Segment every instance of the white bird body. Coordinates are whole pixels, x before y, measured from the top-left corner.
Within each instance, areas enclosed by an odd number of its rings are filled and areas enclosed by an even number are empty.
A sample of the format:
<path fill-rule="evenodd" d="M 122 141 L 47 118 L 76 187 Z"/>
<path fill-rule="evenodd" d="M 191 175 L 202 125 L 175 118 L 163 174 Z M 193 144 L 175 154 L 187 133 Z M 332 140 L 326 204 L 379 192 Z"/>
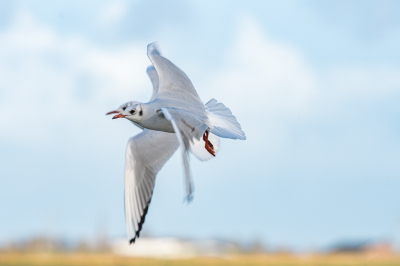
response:
<path fill-rule="evenodd" d="M 166 132 L 171 133 L 175 133 L 173 128 L 171 124 L 163 115 L 159 115 L 163 106 L 162 102 L 161 104 L 157 101 L 153 101 L 149 103 L 135 104 L 135 110 L 139 115 L 134 118 L 136 119 L 131 119 L 131 121 L 145 128 L 153 130 Z"/>
<path fill-rule="evenodd" d="M 148 103 L 133 104 L 127 112 L 133 108 L 138 115 L 134 117 L 130 116 L 128 119 L 137 124 L 145 128 L 153 130 L 166 132 L 171 133 L 175 133 L 174 129 L 169 121 L 165 118 L 161 109 L 164 108 L 172 108 L 177 110 L 188 116 L 191 116 L 191 110 L 185 106 L 186 105 L 182 106 L 179 101 L 173 100 L 174 101 L 159 100 L 157 99 L 153 101 Z M 207 124 L 207 116 L 202 116 L 203 120 L 202 122 Z M 178 105 L 181 108 L 177 108 Z"/>

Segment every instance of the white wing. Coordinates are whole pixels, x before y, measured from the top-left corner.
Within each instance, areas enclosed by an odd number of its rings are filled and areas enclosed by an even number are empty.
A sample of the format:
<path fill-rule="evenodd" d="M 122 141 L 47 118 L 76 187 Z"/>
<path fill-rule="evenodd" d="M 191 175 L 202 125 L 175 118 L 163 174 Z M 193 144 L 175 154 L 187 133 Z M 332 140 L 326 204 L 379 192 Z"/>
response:
<path fill-rule="evenodd" d="M 152 95 L 150 99 L 150 101 L 153 101 L 156 97 L 158 93 L 159 89 L 159 79 L 158 74 L 154 66 L 149 66 L 147 69 L 147 73 L 150 79 L 153 86 L 153 91 Z"/>
<path fill-rule="evenodd" d="M 186 184 L 187 199 L 190 201 L 192 198 L 193 189 L 192 188 L 191 174 L 189 164 L 189 153 L 190 145 L 194 143 L 195 140 L 200 140 L 208 126 L 204 123 L 186 111 L 174 108 L 167 108 L 163 107 L 161 109 L 166 119 L 170 121 L 173 127 L 180 146 L 183 161 L 185 182 Z"/>
<path fill-rule="evenodd" d="M 125 177 L 125 212 L 127 231 L 131 243 L 135 242 L 136 237 L 139 237 L 149 206 L 151 199 L 155 183 L 155 179 L 157 174 L 166 162 L 173 154 L 179 146 L 175 134 L 149 130 L 145 129 L 139 134 L 129 139 L 126 152 Z"/>
<path fill-rule="evenodd" d="M 159 86 L 159 92 L 157 96 L 157 99 L 169 101 L 176 101 L 185 106 L 187 110 L 196 110 L 205 112 L 205 107 L 194 87 L 192 83 L 186 75 L 186 74 L 167 59 L 161 56 L 156 43 L 150 43 L 147 48 L 147 52 L 148 56 L 158 73 L 160 85 Z"/>

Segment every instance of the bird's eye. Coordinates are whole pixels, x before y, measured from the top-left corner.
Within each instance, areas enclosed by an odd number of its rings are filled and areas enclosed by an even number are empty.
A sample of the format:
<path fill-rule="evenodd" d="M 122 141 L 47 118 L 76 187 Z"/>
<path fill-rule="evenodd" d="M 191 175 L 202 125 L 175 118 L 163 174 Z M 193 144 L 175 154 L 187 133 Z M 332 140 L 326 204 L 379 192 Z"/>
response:
<path fill-rule="evenodd" d="M 131 110 L 130 113 L 133 115 L 135 112 L 135 110 Z"/>
<path fill-rule="evenodd" d="M 127 107 L 126 106 L 122 108 L 123 110 L 124 111 L 125 111 Z"/>

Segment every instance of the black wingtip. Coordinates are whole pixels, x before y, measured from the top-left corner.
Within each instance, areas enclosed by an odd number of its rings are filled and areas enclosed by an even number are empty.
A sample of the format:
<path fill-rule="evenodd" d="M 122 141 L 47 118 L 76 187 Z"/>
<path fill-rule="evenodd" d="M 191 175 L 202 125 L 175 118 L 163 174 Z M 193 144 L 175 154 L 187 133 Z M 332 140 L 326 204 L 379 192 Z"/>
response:
<path fill-rule="evenodd" d="M 147 204 L 146 209 L 145 207 L 144 212 L 138 225 L 139 227 L 137 232 L 136 230 L 136 234 L 131 240 L 130 238 L 129 243 L 130 245 L 135 243 L 136 239 L 140 237 L 140 232 L 142 229 L 142 227 L 144 223 L 146 214 L 147 214 L 151 200 L 151 197 Z"/>

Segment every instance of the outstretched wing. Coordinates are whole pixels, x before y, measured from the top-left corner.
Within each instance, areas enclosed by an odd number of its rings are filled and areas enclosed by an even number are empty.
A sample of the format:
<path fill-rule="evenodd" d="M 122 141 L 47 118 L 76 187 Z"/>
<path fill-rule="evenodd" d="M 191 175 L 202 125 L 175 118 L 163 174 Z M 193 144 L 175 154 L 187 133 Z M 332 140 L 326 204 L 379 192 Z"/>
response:
<path fill-rule="evenodd" d="M 161 109 L 166 119 L 170 121 L 173 127 L 180 146 L 183 161 L 184 173 L 186 187 L 187 197 L 188 201 L 191 201 L 192 197 L 193 190 L 192 185 L 191 175 L 189 163 L 189 153 L 190 145 L 194 143 L 194 140 L 200 140 L 205 131 L 208 127 L 207 125 L 186 111 L 174 108 L 169 108 L 163 107 Z"/>
<path fill-rule="evenodd" d="M 159 89 L 159 79 L 158 74 L 154 66 L 149 66 L 147 69 L 147 73 L 150 79 L 153 86 L 153 91 L 152 95 L 150 99 L 150 101 L 153 101 L 156 97 L 158 93 Z"/>
<path fill-rule="evenodd" d="M 144 129 L 141 133 L 129 139 L 126 152 L 125 175 L 125 213 L 127 230 L 130 243 L 134 243 L 137 237 L 139 237 L 150 203 L 155 183 L 155 179 L 157 174 L 166 162 L 173 154 L 179 146 L 175 134 Z"/>
<path fill-rule="evenodd" d="M 201 100 L 194 87 L 192 83 L 184 72 L 176 66 L 170 61 L 162 56 L 161 55 L 157 46 L 156 43 L 150 43 L 147 48 L 147 53 L 149 58 L 157 71 L 159 78 L 160 85 L 159 86 L 159 92 L 156 99 L 169 100 L 167 101 L 175 100 L 185 105 L 190 109 L 197 109 L 204 112 L 205 108 L 204 104 Z"/>

